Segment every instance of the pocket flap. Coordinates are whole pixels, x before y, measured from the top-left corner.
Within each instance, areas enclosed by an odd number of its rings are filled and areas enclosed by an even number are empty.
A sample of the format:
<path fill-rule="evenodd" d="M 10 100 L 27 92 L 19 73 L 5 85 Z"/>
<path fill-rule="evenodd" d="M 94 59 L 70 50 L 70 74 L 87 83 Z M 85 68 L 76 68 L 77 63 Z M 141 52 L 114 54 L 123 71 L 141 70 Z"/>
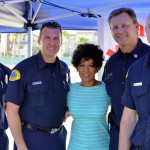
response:
<path fill-rule="evenodd" d="M 114 81 L 114 76 L 109 76 L 111 77 L 108 77 L 104 79 L 104 83 L 110 83 Z"/>
<path fill-rule="evenodd" d="M 27 89 L 28 89 L 29 92 L 37 94 L 40 94 L 47 91 L 48 89 L 48 85 L 28 85 Z"/>
<path fill-rule="evenodd" d="M 148 91 L 148 86 L 133 86 L 132 91 L 132 93 L 134 97 L 138 97 L 147 93 Z"/>

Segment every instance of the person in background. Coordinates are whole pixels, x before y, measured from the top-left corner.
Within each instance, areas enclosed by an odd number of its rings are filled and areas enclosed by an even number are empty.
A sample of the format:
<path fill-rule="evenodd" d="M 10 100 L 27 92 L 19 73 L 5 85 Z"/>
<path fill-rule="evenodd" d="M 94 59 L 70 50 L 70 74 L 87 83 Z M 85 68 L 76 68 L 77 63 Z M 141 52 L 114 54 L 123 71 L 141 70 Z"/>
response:
<path fill-rule="evenodd" d="M 119 150 L 129 150 L 132 141 L 136 148 L 136 150 L 150 150 L 150 126 L 149 128 L 150 122 L 150 71 L 150 53 L 148 53 L 130 67 L 127 77 L 127 78 L 123 100 L 124 109 L 120 127 L 119 146 Z M 149 44 L 150 44 L 150 15 L 148 15 L 145 28 L 146 33 Z M 137 120 L 137 116 L 138 114 L 138 118 Z"/>
<path fill-rule="evenodd" d="M 138 38 L 138 34 L 139 26 L 136 16 L 135 12 L 130 8 L 118 8 L 120 9 L 116 9 L 111 12 L 108 18 L 108 24 L 109 22 L 111 32 L 114 39 L 118 44 L 120 48 L 119 49 L 116 53 L 111 56 L 106 63 L 102 80 L 105 82 L 108 95 L 111 97 L 111 102 L 112 106 L 111 108 L 111 112 L 109 115 L 109 121 L 111 125 L 110 132 L 110 150 L 118 150 L 120 122 L 122 115 L 123 110 L 123 106 L 121 103 L 125 87 L 125 79 L 129 66 L 132 64 L 144 55 L 150 51 L 150 47 L 142 42 L 140 38 Z M 130 149 L 134 149 L 133 145 Z"/>
<path fill-rule="evenodd" d="M 8 122 L 15 142 L 14 149 L 23 150 L 66 150 L 66 137 L 67 133 L 65 128 L 62 124 L 65 116 L 66 108 L 66 100 L 67 92 L 69 91 L 70 73 L 68 66 L 56 56 L 62 43 L 62 35 L 61 26 L 57 22 L 53 21 L 49 21 L 42 24 L 38 41 L 41 47 L 41 49 L 39 53 L 31 57 L 24 60 L 15 66 L 10 75 L 8 88 L 6 94 L 5 100 L 7 103 L 6 109 Z"/>
<path fill-rule="evenodd" d="M 10 69 L 2 64 L 0 62 L 0 82 L 1 80 L 0 87 L 0 149 L 3 150 L 9 150 L 9 142 L 8 137 L 5 131 L 8 127 L 8 124 L 6 119 L 5 110 L 5 105 L 4 98 L 8 82 L 8 80 L 10 73 Z"/>
<path fill-rule="evenodd" d="M 106 115 L 108 107 L 110 103 L 110 97 L 107 95 L 104 83 L 95 79 L 95 74 L 98 72 L 102 65 L 104 59 L 103 52 L 98 45 L 90 44 L 84 43 L 86 44 L 80 44 L 76 49 L 73 54 L 72 59 L 72 63 L 73 65 L 77 70 L 81 79 L 81 82 L 77 82 L 70 85 L 70 91 L 68 92 L 67 99 L 67 103 L 70 113 L 73 118 L 73 122 L 72 124 L 70 141 L 69 143 L 68 150 L 105 150 L 103 149 L 108 150 L 109 148 L 109 140 L 108 127 L 106 121 Z"/>
<path fill-rule="evenodd" d="M 147 16 L 145 29 L 146 33 L 147 39 L 150 45 L 150 14 Z"/>

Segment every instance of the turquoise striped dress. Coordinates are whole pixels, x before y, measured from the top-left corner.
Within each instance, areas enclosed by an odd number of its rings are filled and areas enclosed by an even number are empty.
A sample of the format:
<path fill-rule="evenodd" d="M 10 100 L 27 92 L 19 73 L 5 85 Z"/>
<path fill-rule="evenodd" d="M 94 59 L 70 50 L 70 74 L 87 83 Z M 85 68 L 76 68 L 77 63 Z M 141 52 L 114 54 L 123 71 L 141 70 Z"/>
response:
<path fill-rule="evenodd" d="M 106 121 L 106 115 L 108 107 L 110 103 L 110 97 L 106 94 L 105 84 L 103 83 L 100 85 L 89 87 L 84 87 L 80 85 L 78 84 L 80 83 L 75 83 L 71 85 L 70 90 L 67 97 L 67 104 L 69 108 L 71 115 L 73 119 L 71 130 L 71 135 L 69 143 L 68 150 L 109 150 L 109 140 L 108 127 Z"/>

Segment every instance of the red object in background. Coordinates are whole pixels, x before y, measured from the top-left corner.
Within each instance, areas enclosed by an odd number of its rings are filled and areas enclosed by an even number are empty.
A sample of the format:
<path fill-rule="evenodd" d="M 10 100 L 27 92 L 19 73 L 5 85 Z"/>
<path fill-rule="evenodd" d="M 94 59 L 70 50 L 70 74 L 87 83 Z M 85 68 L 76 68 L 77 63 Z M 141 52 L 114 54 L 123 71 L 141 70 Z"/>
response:
<path fill-rule="evenodd" d="M 114 53 L 118 51 L 119 47 L 119 45 L 116 45 L 116 51 L 114 51 L 110 49 L 108 50 L 106 54 L 109 56 L 113 55 Z"/>

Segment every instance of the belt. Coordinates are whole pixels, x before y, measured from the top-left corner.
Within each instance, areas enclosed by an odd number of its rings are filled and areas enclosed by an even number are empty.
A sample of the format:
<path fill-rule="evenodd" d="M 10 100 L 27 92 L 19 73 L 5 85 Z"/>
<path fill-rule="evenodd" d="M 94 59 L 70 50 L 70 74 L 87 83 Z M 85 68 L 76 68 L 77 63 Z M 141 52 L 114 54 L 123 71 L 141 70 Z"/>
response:
<path fill-rule="evenodd" d="M 143 150 L 141 148 L 137 148 L 134 150 Z"/>
<path fill-rule="evenodd" d="M 61 125 L 57 128 L 53 128 L 49 130 L 47 129 L 40 128 L 30 123 L 28 123 L 24 121 L 22 121 L 22 126 L 24 126 L 28 128 L 29 129 L 34 130 L 45 133 L 53 134 L 59 131 L 63 126 L 63 124 Z"/>

